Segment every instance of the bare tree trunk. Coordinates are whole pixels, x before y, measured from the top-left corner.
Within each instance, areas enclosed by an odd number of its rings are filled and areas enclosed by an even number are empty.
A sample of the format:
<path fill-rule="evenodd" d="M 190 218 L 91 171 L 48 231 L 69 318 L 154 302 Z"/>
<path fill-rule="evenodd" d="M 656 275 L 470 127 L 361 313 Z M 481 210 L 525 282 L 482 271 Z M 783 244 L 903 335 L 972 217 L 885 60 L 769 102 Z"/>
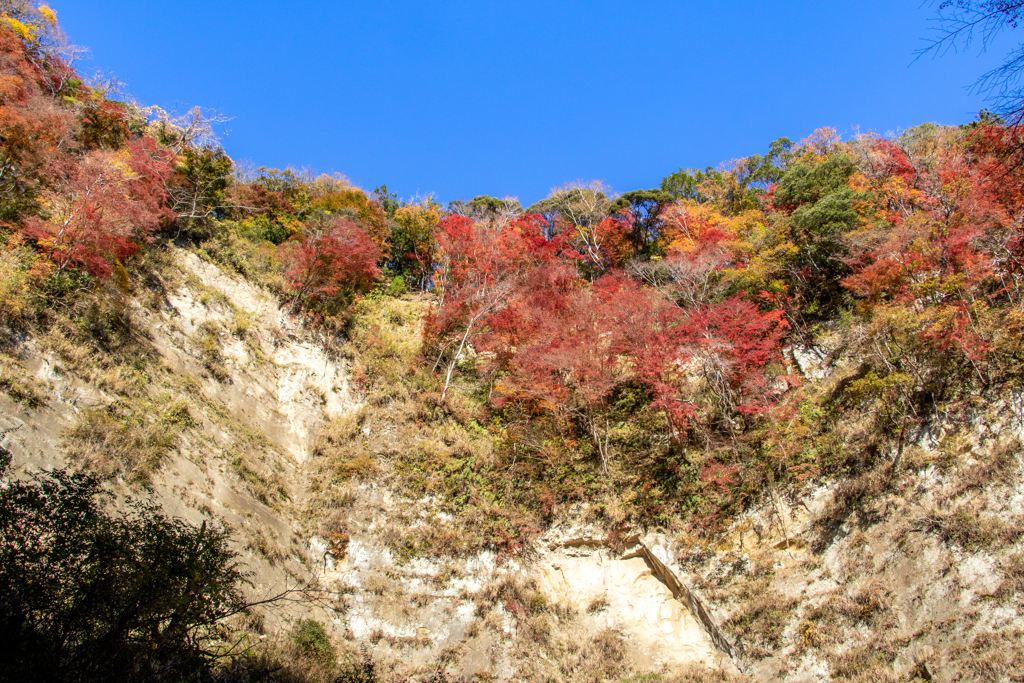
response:
<path fill-rule="evenodd" d="M 444 403 L 454 369 L 463 350 L 471 330 L 477 319 L 473 317 L 467 325 L 466 331 L 461 341 L 457 352 L 448 365 L 445 382 L 440 400 L 441 405 Z"/>

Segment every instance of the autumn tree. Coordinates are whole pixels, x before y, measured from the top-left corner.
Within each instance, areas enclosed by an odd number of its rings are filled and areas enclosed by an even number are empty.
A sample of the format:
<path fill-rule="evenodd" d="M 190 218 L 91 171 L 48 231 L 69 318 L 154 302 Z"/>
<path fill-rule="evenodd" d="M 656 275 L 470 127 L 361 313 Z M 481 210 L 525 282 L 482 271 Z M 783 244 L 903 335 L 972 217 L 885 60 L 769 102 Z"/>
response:
<path fill-rule="evenodd" d="M 549 411 L 560 424 L 578 420 L 593 445 L 606 471 L 611 459 L 609 404 L 614 390 L 631 376 L 632 367 L 620 358 L 619 342 L 624 329 L 636 325 L 635 316 L 649 310 L 643 297 L 637 302 L 638 288 L 620 277 L 606 276 L 589 287 L 576 287 L 554 297 L 554 301 L 534 301 L 529 304 L 515 340 L 514 362 L 498 389 L 502 399 L 530 403 L 537 409 Z"/>
<path fill-rule="evenodd" d="M 174 115 L 156 106 L 144 107 L 132 104 L 132 121 L 136 118 L 145 120 L 145 134 L 155 139 L 175 156 L 174 174 L 169 178 L 165 188 L 168 194 L 168 204 L 175 218 L 177 233 L 188 232 L 198 237 L 208 237 L 213 221 L 227 216 L 233 212 L 256 212 L 256 207 L 247 205 L 242 196 L 249 197 L 248 193 L 229 193 L 234 165 L 219 143 L 215 127 L 229 120 L 215 111 L 205 111 L 199 107 L 193 107 L 182 115 Z"/>
<path fill-rule="evenodd" d="M 734 256 L 727 246 L 730 240 L 736 239 L 730 220 L 707 206 L 688 202 L 671 204 L 662 214 L 664 224 L 660 241 L 666 254 L 664 258 L 650 261 L 634 260 L 629 262 L 627 272 L 662 292 L 668 299 L 682 306 L 696 307 L 716 299 L 720 293 L 720 284 L 723 271 L 734 262 Z"/>
<path fill-rule="evenodd" d="M 924 131 L 913 131 L 909 139 L 866 138 L 859 153 L 861 170 L 850 183 L 872 189 L 872 201 L 863 203 L 863 226 L 848 235 L 852 273 L 841 284 L 861 301 L 861 308 L 871 311 L 873 320 L 898 320 L 900 325 L 874 325 L 875 354 L 881 367 L 876 374 L 881 384 L 901 376 L 907 379 L 892 400 L 912 406 L 911 395 L 918 391 L 937 399 L 948 389 L 948 380 L 965 370 L 984 386 L 1002 372 L 1006 336 L 1018 329 L 1012 307 L 1019 304 L 1020 261 L 1014 256 L 1022 235 L 1016 219 L 1018 200 L 1006 193 L 1006 170 L 989 145 L 1007 129 L 984 124 L 959 130 L 934 127 Z M 878 349 L 903 348 L 899 357 L 878 353 Z"/>
<path fill-rule="evenodd" d="M 387 254 L 389 233 L 386 214 L 382 208 L 361 190 L 350 185 L 344 187 L 336 185 L 325 192 L 317 192 L 317 182 L 323 183 L 327 177 L 323 176 L 313 182 L 314 197 L 310 201 L 310 207 L 336 215 L 343 215 L 363 226 L 366 232 L 381 251 Z"/>
<path fill-rule="evenodd" d="M 442 216 L 442 208 L 430 195 L 395 209 L 393 217 L 389 222 L 390 236 L 390 250 L 388 264 L 390 270 L 403 276 L 408 286 L 422 290 L 427 290 L 434 275 L 435 253 L 437 248 L 436 231 Z"/>
<path fill-rule="evenodd" d="M 38 80 L 39 72 L 30 61 L 28 47 L 23 39 L 9 27 L 0 25 L 0 127 L 0 205 L 0 219 L 9 220 L 34 209 L 36 197 L 48 168 L 59 156 L 72 152 L 77 146 L 75 139 L 77 123 L 72 112 L 62 106 L 43 91 Z"/>
<path fill-rule="evenodd" d="M 549 237 L 561 233 L 569 235 L 574 249 L 582 255 L 580 266 L 589 278 L 599 277 L 608 267 L 608 253 L 616 253 L 618 245 L 604 247 L 608 238 L 614 239 L 621 232 L 618 224 L 607 224 L 602 228 L 602 222 L 606 220 L 612 203 L 612 190 L 599 181 L 576 181 L 553 189 L 546 198 L 528 207 L 525 213 L 543 216 L 547 224 L 546 230 Z"/>
<path fill-rule="evenodd" d="M 49 187 L 45 192 L 46 211 L 43 215 L 30 217 L 25 222 L 25 231 L 55 265 L 58 274 L 71 267 L 78 267 L 99 278 L 109 277 L 115 263 L 138 251 L 166 216 L 164 183 L 172 171 L 168 152 L 158 148 L 152 139 L 142 138 L 129 142 L 122 151 L 95 150 L 82 158 L 61 159 L 53 164 Z"/>
<path fill-rule="evenodd" d="M 260 167 L 255 171 L 254 176 L 247 184 L 250 190 L 256 197 L 264 198 L 267 208 L 279 213 L 288 212 L 296 216 L 304 214 L 310 207 L 314 194 L 311 190 L 310 183 L 314 178 L 313 174 L 292 168 L 282 169 Z"/>
<path fill-rule="evenodd" d="M 435 284 L 440 292 L 440 300 L 436 311 L 428 318 L 424 333 L 439 352 L 435 368 L 445 362 L 445 379 L 440 400 L 444 402 L 455 369 L 472 338 L 486 332 L 486 319 L 505 306 L 511 297 L 526 264 L 524 260 L 525 244 L 518 230 L 511 228 L 492 230 L 463 216 L 451 215 L 440 220 L 437 234 L 440 271 L 435 275 Z"/>
<path fill-rule="evenodd" d="M 448 208 L 449 213 L 463 216 L 486 224 L 495 228 L 499 228 L 505 225 L 516 216 L 523 212 L 520 202 L 514 197 L 497 198 L 485 195 L 480 195 L 468 201 L 456 200 L 449 203 Z"/>
<path fill-rule="evenodd" d="M 848 254 L 845 235 L 859 226 L 861 219 L 856 206 L 862 195 L 847 182 L 857 169 L 853 159 L 832 142 L 820 137 L 805 144 L 805 151 L 778 182 L 772 200 L 774 207 L 784 212 L 789 239 L 794 249 L 788 257 L 786 267 L 793 282 L 808 305 L 807 312 L 814 316 L 826 316 L 842 301 L 843 293 L 839 281 L 850 273 L 846 260 Z"/>
<path fill-rule="evenodd" d="M 727 431 L 737 428 L 737 420 L 761 413 L 772 403 L 775 393 L 765 372 L 768 364 L 781 358 L 781 343 L 790 328 L 783 310 L 775 308 L 764 311 L 744 296 L 734 296 L 720 302 L 689 310 L 685 320 L 677 332 L 678 341 L 692 349 L 691 354 L 703 380 L 703 390 L 707 392 L 715 409 L 711 415 L 719 426 Z"/>
<path fill-rule="evenodd" d="M 367 290 L 379 275 L 378 261 L 380 257 L 380 250 L 361 226 L 346 218 L 318 213 L 303 224 L 302 232 L 294 239 L 282 244 L 280 248 L 286 263 L 285 280 L 292 293 L 291 307 L 325 305 L 339 300 L 352 293 Z"/>

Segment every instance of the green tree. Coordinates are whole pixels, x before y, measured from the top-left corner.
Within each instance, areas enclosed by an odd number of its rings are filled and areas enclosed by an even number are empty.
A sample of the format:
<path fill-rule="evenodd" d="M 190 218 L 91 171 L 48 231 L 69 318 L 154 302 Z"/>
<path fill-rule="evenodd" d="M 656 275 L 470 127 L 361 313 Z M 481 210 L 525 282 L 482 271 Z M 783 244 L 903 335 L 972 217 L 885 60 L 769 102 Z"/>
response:
<path fill-rule="evenodd" d="M 735 214 L 747 209 L 761 207 L 764 190 L 781 179 L 794 156 L 794 143 L 788 138 L 782 137 L 771 143 L 765 155 L 755 155 L 736 161 L 729 170 L 716 170 L 709 166 L 703 170 L 693 169 L 682 169 L 664 178 L 661 184 L 661 189 L 668 192 L 676 199 L 690 200 L 699 203 L 716 203 L 720 209 Z"/>
<path fill-rule="evenodd" d="M 808 312 L 813 315 L 826 315 L 841 301 L 845 293 L 839 282 L 852 272 L 844 259 L 847 255 L 846 234 L 860 225 L 861 221 L 855 204 L 862 195 L 848 185 L 849 178 L 857 170 L 852 158 L 844 153 L 836 153 L 821 159 L 812 154 L 794 164 L 778 183 L 774 198 L 775 206 L 790 213 L 787 220 L 790 240 L 797 248 L 789 264 L 790 272 L 808 303 Z"/>
<path fill-rule="evenodd" d="M 205 237 L 213 221 L 223 217 L 227 202 L 225 192 L 229 184 L 233 163 L 222 149 L 210 147 L 186 147 L 178 158 L 174 174 L 167 185 L 170 206 L 175 216 L 177 229 Z"/>
<path fill-rule="evenodd" d="M 10 455 L 0 448 L 0 472 L 6 479 L 0 493 L 0 639 L 7 654 L 0 669 L 0 681 L 121 681 L 203 680 L 212 676 L 212 644 L 220 621 L 246 608 L 240 588 L 245 579 L 227 542 L 227 532 L 203 524 L 199 527 L 163 515 L 154 507 L 133 502 L 129 514 L 117 514 L 111 509 L 109 496 L 94 475 L 56 470 L 24 481 L 13 478 L 9 471 Z"/>
<path fill-rule="evenodd" d="M 378 203 L 385 213 L 388 219 L 393 219 L 396 212 L 403 204 L 395 193 L 389 191 L 385 184 L 374 188 L 371 198 Z"/>
<path fill-rule="evenodd" d="M 661 214 L 663 209 L 673 201 L 673 194 L 661 189 L 629 191 L 619 197 L 611 206 L 610 211 L 621 215 L 629 221 L 631 228 L 629 235 L 629 240 L 635 253 L 644 256 L 652 256 L 661 226 Z"/>
<path fill-rule="evenodd" d="M 414 203 L 410 203 L 396 209 L 393 220 L 389 221 L 391 247 L 388 267 L 393 273 L 402 275 L 407 286 L 423 290 L 429 288 L 434 271 L 434 258 L 436 246 L 436 227 L 442 216 L 442 208 L 430 195 Z"/>
<path fill-rule="evenodd" d="M 703 170 L 695 169 L 685 169 L 681 168 L 676 172 L 664 178 L 661 183 L 661 189 L 671 194 L 674 199 L 692 200 L 700 204 L 711 201 L 713 196 L 703 189 L 706 184 L 721 184 L 723 180 L 722 173 L 709 166 Z"/>

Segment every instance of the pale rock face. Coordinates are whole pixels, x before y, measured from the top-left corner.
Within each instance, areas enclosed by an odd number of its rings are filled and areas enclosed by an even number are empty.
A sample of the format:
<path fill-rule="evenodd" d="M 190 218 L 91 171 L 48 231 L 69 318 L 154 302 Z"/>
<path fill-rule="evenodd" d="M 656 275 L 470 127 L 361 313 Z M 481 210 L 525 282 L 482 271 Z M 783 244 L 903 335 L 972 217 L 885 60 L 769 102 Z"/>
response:
<path fill-rule="evenodd" d="M 550 602 L 570 607 L 589 618 L 589 626 L 595 633 L 608 629 L 620 631 L 636 649 L 638 664 L 654 669 L 699 663 L 714 668 L 734 669 L 730 659 L 716 647 L 700 622 L 655 573 L 646 559 L 640 556 L 620 558 L 600 540 L 560 539 L 562 543 L 546 549 L 528 570 L 535 578 L 538 586 Z M 656 555 L 665 549 L 655 546 L 652 550 Z"/>
<path fill-rule="evenodd" d="M 322 345 L 300 338 L 297 322 L 277 300 L 250 283 L 224 274 L 215 266 L 205 262 L 192 253 L 182 256 L 183 265 L 205 285 L 223 294 L 234 306 L 252 316 L 254 336 L 268 341 L 275 332 L 278 337 L 271 355 L 273 372 L 271 377 L 249 377 L 253 358 L 242 342 L 226 340 L 224 354 L 239 370 L 235 381 L 251 385 L 249 397 L 257 396 L 274 408 L 274 414 L 267 418 L 276 425 L 269 433 L 299 463 L 306 462 L 318 427 L 323 421 L 336 418 L 352 410 L 357 403 L 349 386 L 346 368 L 329 357 Z M 212 312 L 198 302 L 189 291 L 179 291 L 169 295 L 168 300 L 176 311 L 183 329 L 191 335 L 205 319 L 226 322 L 226 317 Z"/>
<path fill-rule="evenodd" d="M 999 587 L 1002 581 L 1002 576 L 998 569 L 995 559 L 987 553 L 981 552 L 966 558 L 957 568 L 961 580 L 965 587 L 961 594 L 961 605 L 965 607 L 977 597 L 984 597 L 993 595 Z"/>
<path fill-rule="evenodd" d="M 538 584 L 549 600 L 570 606 L 585 613 L 594 605 L 593 622 L 597 630 L 618 629 L 627 634 L 641 652 L 645 652 L 655 666 L 663 664 L 671 666 L 699 662 L 718 667 L 722 657 L 696 619 L 672 594 L 671 590 L 654 575 L 644 558 L 616 559 L 607 551 L 602 550 L 589 556 L 571 556 L 556 552 L 534 567 Z M 602 600 L 607 605 L 597 610 Z"/>
<path fill-rule="evenodd" d="M 807 378 L 816 380 L 824 378 L 829 373 L 829 368 L 827 360 L 827 355 L 821 353 L 814 349 L 805 347 L 794 346 L 792 349 L 793 358 L 802 372 Z"/>
<path fill-rule="evenodd" d="M 831 679 L 830 670 L 828 664 L 819 658 L 811 654 L 800 661 L 800 664 L 789 680 L 795 683 L 816 683 L 819 681 L 827 681 Z"/>
<path fill-rule="evenodd" d="M 283 345 L 276 350 L 273 360 L 279 371 L 276 393 L 279 405 L 279 411 L 286 420 L 292 435 L 289 445 L 293 455 L 300 463 L 305 461 L 313 444 L 317 427 L 324 418 L 333 419 L 349 411 L 353 403 L 344 369 L 329 359 L 321 347 L 306 343 L 291 342 Z M 311 392 L 323 402 L 320 411 L 309 405 L 308 397 Z"/>

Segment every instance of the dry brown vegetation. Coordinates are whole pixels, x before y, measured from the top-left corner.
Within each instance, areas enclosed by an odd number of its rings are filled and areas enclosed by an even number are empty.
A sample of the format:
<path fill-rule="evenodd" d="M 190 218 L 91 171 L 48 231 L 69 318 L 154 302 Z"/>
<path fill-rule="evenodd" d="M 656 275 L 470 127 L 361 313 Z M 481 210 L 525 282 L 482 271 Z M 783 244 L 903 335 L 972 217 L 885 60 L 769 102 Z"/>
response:
<path fill-rule="evenodd" d="M 48 401 L 48 386 L 37 378 L 15 358 L 10 357 L 5 354 L 0 356 L 0 391 L 6 394 L 15 401 L 29 409 L 37 409 L 45 405 Z"/>
<path fill-rule="evenodd" d="M 918 523 L 920 529 L 936 533 L 947 543 L 956 545 L 970 552 L 995 546 L 1001 547 L 1014 542 L 1024 534 L 1024 526 L 1020 519 L 1014 518 L 1007 519 L 991 513 L 985 513 L 966 504 L 948 512 L 937 512 L 926 516 Z"/>
<path fill-rule="evenodd" d="M 222 333 L 218 325 L 209 321 L 204 321 L 193 338 L 194 344 L 201 363 L 213 378 L 219 382 L 223 382 L 231 378 L 226 366 L 221 347 L 220 337 Z"/>
<path fill-rule="evenodd" d="M 1024 595 L 1024 554 L 1018 552 L 1005 560 L 1002 567 L 1003 580 L 994 596 L 998 598 L 1012 599 L 1018 596 Z"/>
<path fill-rule="evenodd" d="M 252 451 L 241 453 L 226 453 L 230 458 L 231 467 L 248 490 L 261 502 L 273 508 L 277 507 L 290 498 L 284 478 L 278 470 L 280 466 L 278 459 L 269 457 L 264 453 Z"/>
<path fill-rule="evenodd" d="M 1024 629 L 1018 628 L 980 634 L 969 644 L 957 647 L 950 654 L 949 658 L 961 664 L 960 675 L 957 680 L 974 681 L 981 683 L 995 683 L 1001 681 L 1010 681 L 1015 682 L 1024 680 Z"/>
<path fill-rule="evenodd" d="M 166 404 L 162 410 L 157 402 L 142 398 L 114 402 L 104 408 L 85 410 L 80 419 L 65 435 L 65 454 L 74 462 L 83 463 L 105 476 L 125 475 L 129 482 L 145 486 L 167 456 L 177 446 L 179 430 L 195 427 L 195 423 L 189 414 L 187 405 L 179 401 Z"/>
<path fill-rule="evenodd" d="M 636 674 L 620 679 L 622 683 L 749 683 L 751 679 L 747 676 L 731 674 L 725 671 L 711 669 L 700 665 L 694 665 L 674 674 L 664 674 L 656 673 Z"/>
<path fill-rule="evenodd" d="M 746 652 L 753 658 L 761 658 L 776 652 L 782 645 L 782 635 L 794 613 L 798 601 L 781 595 L 770 587 L 770 581 L 763 579 L 753 581 L 742 586 L 736 597 L 743 606 L 723 623 L 723 629 L 742 644 Z"/>

